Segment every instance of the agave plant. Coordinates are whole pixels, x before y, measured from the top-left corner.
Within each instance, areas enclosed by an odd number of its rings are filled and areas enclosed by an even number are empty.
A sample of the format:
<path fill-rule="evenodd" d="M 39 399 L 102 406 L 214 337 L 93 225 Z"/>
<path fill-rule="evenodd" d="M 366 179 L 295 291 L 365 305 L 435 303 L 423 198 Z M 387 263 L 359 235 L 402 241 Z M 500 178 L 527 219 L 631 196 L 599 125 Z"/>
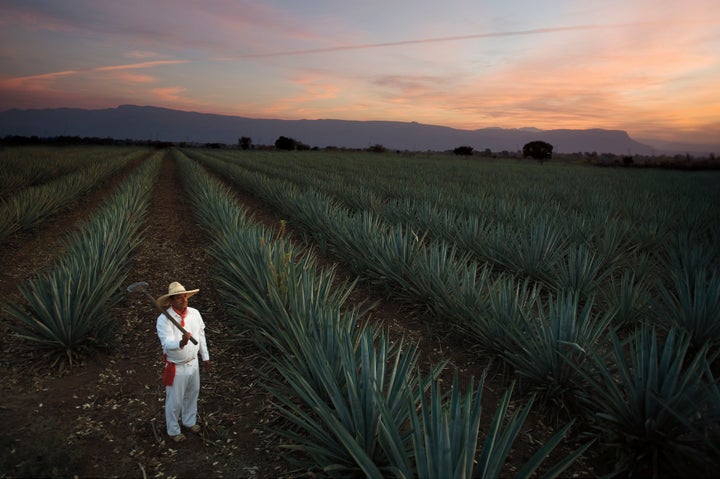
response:
<path fill-rule="evenodd" d="M 611 269 L 623 259 L 632 249 L 632 245 L 628 243 L 628 238 L 632 229 L 632 224 L 628 221 L 608 216 L 594 226 L 594 236 L 591 242 L 597 249 L 601 258 L 603 258 L 602 269 Z"/>
<path fill-rule="evenodd" d="M 664 267 L 669 271 L 674 272 L 682 271 L 694 276 L 699 270 L 706 270 L 714 265 L 717 266 L 720 259 L 720 248 L 710 238 L 703 234 L 699 233 L 694 233 L 690 230 L 683 230 L 671 237 L 662 250 L 661 259 Z"/>
<path fill-rule="evenodd" d="M 409 403 L 409 409 L 415 412 L 411 415 L 412 440 L 414 457 L 408 457 L 402 462 L 413 464 L 414 459 L 414 477 L 425 479 L 442 478 L 471 478 L 473 474 L 482 407 L 481 402 L 482 382 L 476 391 L 472 379 L 465 399 L 460 391 L 457 373 L 455 375 L 449 398 L 442 395 L 438 382 L 432 381 L 429 396 L 420 396 L 420 406 L 416 409 L 417 404 Z"/>
<path fill-rule="evenodd" d="M 452 239 L 449 233 L 445 233 L 449 240 L 454 241 L 466 250 L 470 252 L 480 261 L 488 261 L 493 257 L 489 239 L 493 227 L 488 218 L 474 215 L 459 215 L 452 221 L 448 221 L 448 224 L 454 224 L 453 228 L 447 228 L 447 232 L 452 232 Z M 450 215 L 451 211 L 446 214 Z"/>
<path fill-rule="evenodd" d="M 601 256 L 592 252 L 584 243 L 577 246 L 569 248 L 564 258 L 557 261 L 550 275 L 552 284 L 557 291 L 571 291 L 583 297 L 587 297 L 594 293 L 602 282 L 608 271 L 603 269 L 603 265 L 607 264 L 607 260 Z"/>
<path fill-rule="evenodd" d="M 545 219 L 541 219 L 533 224 L 528 231 L 512 237 L 510 246 L 507 251 L 508 256 L 506 260 L 514 271 L 530 277 L 535 280 L 545 280 L 554 263 L 559 259 L 560 252 L 564 250 L 565 241 L 561 235 L 560 229 L 556 225 Z"/>
<path fill-rule="evenodd" d="M 669 324 L 687 331 L 691 336 L 694 347 L 698 348 L 707 343 L 714 345 L 720 344 L 720 280 L 720 270 L 709 271 L 699 266 L 693 274 L 681 271 L 672 275 L 673 286 L 660 285 L 660 297 L 663 319 Z"/>
<path fill-rule="evenodd" d="M 97 161 L 86 167 L 64 176 L 55 179 L 41 185 L 31 186 L 18 191 L 0 204 L 0 217 L 14 229 L 10 229 L 7 224 L 0 229 L 0 243 L 6 240 L 8 236 L 15 233 L 19 230 L 27 230 L 37 227 L 49 217 L 67 207 L 77 197 L 117 171 L 138 153 L 116 157 L 104 158 L 103 161 Z"/>
<path fill-rule="evenodd" d="M 117 323 L 109 311 L 123 297 L 116 291 L 127 275 L 130 253 L 140 244 L 139 230 L 149 203 L 149 191 L 159 170 L 160 161 L 157 155 L 147 162 L 111 197 L 103 208 L 75 234 L 63 239 L 65 254 L 53 269 L 38 275 L 19 287 L 25 304 L 8 304 L 4 308 L 18 320 L 17 334 L 41 349 L 49 350 L 57 360 L 73 364 L 74 360 L 90 350 L 111 346 Z"/>
<path fill-rule="evenodd" d="M 484 310 L 485 304 L 479 292 L 485 290 L 489 281 L 490 271 L 486 268 L 482 268 L 466 254 L 461 256 L 453 246 L 445 242 L 433 241 L 423 248 L 419 248 L 413 262 L 400 285 L 414 305 L 428 310 L 436 317 L 449 319 L 456 325 L 461 325 Z"/>
<path fill-rule="evenodd" d="M 477 447 L 481 414 L 481 398 L 485 377 L 484 372 L 476 389 L 472 377 L 464 397 L 455 373 L 452 387 L 447 394 L 442 394 L 437 381 L 431 383 L 429 395 L 420 397 L 420 405 L 411 409 L 415 411 L 411 416 L 412 438 L 414 458 L 414 468 L 412 475 L 403 475 L 403 477 L 415 477 L 423 479 L 463 479 L 477 477 L 492 479 L 507 476 L 506 466 L 509 454 L 518 437 L 532 406 L 533 400 L 509 413 L 510 400 L 514 386 L 510 386 L 501 399 L 495 411 L 479 451 Z M 552 437 L 524 464 L 515 473 L 516 477 L 526 478 L 532 475 L 561 441 L 573 424 L 569 422 Z M 588 443 L 566 457 L 543 473 L 543 477 L 554 478 L 567 469 L 592 443 Z"/>
<path fill-rule="evenodd" d="M 329 477 L 343 477 L 360 476 L 378 479 L 389 476 L 410 477 L 407 464 L 396 464 L 393 458 L 406 456 L 409 433 L 401 428 L 409 421 L 408 396 L 415 403 L 426 385 L 419 384 L 415 371 L 417 363 L 416 347 L 405 348 L 402 342 L 391 344 L 386 336 L 362 332 L 360 342 L 354 342 L 344 334 L 338 340 L 346 343 L 338 352 L 339 369 L 330 363 L 322 345 L 310 336 L 297 337 L 303 356 L 302 361 L 311 366 L 319 383 L 310 383 L 305 376 L 305 368 L 296 367 L 299 358 L 277 356 L 272 362 L 284 382 L 267 380 L 279 411 L 294 427 L 280 429 L 276 432 L 290 441 L 284 447 L 296 453 L 291 458 L 307 471 L 318 471 Z M 439 366 L 433 376 L 439 374 Z"/>
<path fill-rule="evenodd" d="M 300 336 L 302 359 L 292 356 L 279 356 L 272 361 L 284 382 L 268 379 L 269 389 L 276 399 L 279 412 L 295 427 L 279 429 L 277 433 L 289 440 L 285 447 L 296 453 L 292 458 L 297 465 L 310 472 L 317 471 L 330 477 L 354 477 L 445 478 L 502 477 L 512 448 L 530 411 L 533 401 L 509 414 L 512 387 L 506 391 L 493 417 L 478 456 L 478 443 L 483 379 L 476 389 L 472 378 L 467 393 L 463 396 L 456 374 L 449 394 L 442 394 L 437 379 L 443 365 L 436 366 L 426 380 L 415 370 L 417 362 L 416 347 L 405 348 L 401 342 L 391 346 L 385 335 L 363 334 L 359 342 L 343 341 L 349 346 L 339 350 L 340 363 L 331 360 L 319 342 L 304 336 Z M 572 425 L 568 424 L 547 441 L 519 470 L 518 477 L 530 477 L 561 441 Z M 557 477 L 591 445 L 587 444 L 546 471 L 543 477 Z M 318 381 L 308 381 L 305 368 L 298 368 L 297 363 L 306 361 Z"/>
<path fill-rule="evenodd" d="M 613 321 L 613 325 L 619 330 L 634 330 L 639 322 L 647 318 L 650 312 L 651 298 L 648 286 L 642 279 L 638 279 L 638 275 L 633 271 L 626 269 L 619 278 L 612 277 L 608 288 L 603 291 L 604 304 L 606 304 L 608 309 L 613 309 L 615 312 Z"/>
<path fill-rule="evenodd" d="M 550 296 L 545 305 L 539 298 L 536 305 L 537 317 L 523 315 L 523 322 L 511 324 L 513 345 L 502 356 L 515 370 L 520 377 L 524 387 L 538 393 L 539 399 L 545 404 L 553 406 L 552 411 L 559 417 L 564 413 L 571 413 L 577 393 L 583 389 L 582 378 L 571 364 L 581 365 L 588 359 L 588 352 L 593 350 L 600 339 L 606 331 L 612 319 L 612 313 L 599 314 L 593 311 L 593 301 L 588 301 L 581 305 L 577 294 L 567 293 L 556 298 Z"/>
<path fill-rule="evenodd" d="M 479 311 L 465 322 L 464 328 L 478 343 L 481 348 L 491 354 L 500 356 L 506 351 L 511 350 L 514 344 L 512 338 L 513 332 L 524 320 L 525 316 L 529 314 L 529 308 L 533 306 L 537 300 L 538 286 L 531 286 L 529 279 L 519 281 L 512 277 L 502 276 L 497 279 L 487 288 L 486 305 L 484 309 Z"/>
<path fill-rule="evenodd" d="M 617 459 L 614 474 L 638 473 L 672 477 L 713 476 L 720 464 L 716 440 L 719 428 L 717 382 L 713 377 L 708 364 L 708 351 L 705 347 L 693 356 L 689 355 L 690 337 L 671 328 L 663 342 L 655 328 L 643 323 L 624 343 L 614 332 L 610 334 L 611 348 L 608 354 L 591 353 L 592 368 L 584 370 L 577 369 L 588 386 L 581 398 L 585 411 L 593 420 L 591 424 L 600 444 L 614 453 Z"/>

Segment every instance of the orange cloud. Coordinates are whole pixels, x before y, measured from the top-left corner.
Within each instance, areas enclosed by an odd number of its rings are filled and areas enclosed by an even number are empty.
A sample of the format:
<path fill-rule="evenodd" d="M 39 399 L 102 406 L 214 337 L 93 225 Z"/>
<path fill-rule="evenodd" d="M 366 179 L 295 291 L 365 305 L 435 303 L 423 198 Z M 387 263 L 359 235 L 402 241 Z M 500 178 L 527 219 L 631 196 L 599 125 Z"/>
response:
<path fill-rule="evenodd" d="M 341 96 L 343 87 L 336 79 L 326 75 L 322 72 L 305 71 L 288 80 L 292 88 L 284 91 L 298 92 L 278 99 L 272 100 L 270 104 L 257 105 L 254 109 L 259 110 L 263 116 L 273 116 L 280 115 L 287 118 L 299 118 L 305 116 L 320 117 L 327 114 L 333 110 L 333 101 Z"/>
<path fill-rule="evenodd" d="M 64 71 L 28 76 L 0 79 L 0 88 L 10 90 L 20 90 L 27 91 L 44 90 L 55 80 L 65 77 L 74 76 L 80 72 L 77 70 L 68 70 Z"/>
<path fill-rule="evenodd" d="M 2 79 L 2 87 L 10 89 L 14 88 L 21 89 L 34 89 L 41 88 L 56 79 L 96 72 L 120 71 L 151 68 L 163 65 L 188 63 L 183 60 L 161 60 L 157 61 L 153 61 L 129 64 L 70 70 L 61 71 L 20 77 Z M 150 77 L 145 76 L 145 81 Z"/>
<path fill-rule="evenodd" d="M 100 102 L 96 97 L 101 96 L 100 92 L 109 98 L 104 106 L 112 105 L 110 98 L 115 95 L 121 102 L 125 102 L 129 98 L 136 98 L 143 93 L 127 89 L 129 85 L 151 84 L 158 81 L 154 76 L 136 72 L 160 66 L 187 63 L 182 60 L 160 60 L 154 61 L 80 69 L 67 70 L 34 75 L 10 78 L 0 78 L 0 92 L 5 96 L 17 99 L 26 98 L 32 98 L 32 102 L 25 99 L 25 103 L 37 104 L 40 98 L 47 98 L 50 104 L 58 104 L 62 96 L 66 97 L 68 102 L 76 102 L 80 99 L 79 104 L 70 103 L 74 106 L 97 106 Z M 160 91 L 171 99 L 171 90 Z M 101 89 L 95 85 L 102 84 Z"/>
<path fill-rule="evenodd" d="M 184 101 L 183 97 L 179 96 L 187 89 L 180 87 L 166 87 L 162 88 L 155 88 L 150 91 L 155 97 L 158 100 L 165 103 L 169 102 L 173 102 Z"/>
<path fill-rule="evenodd" d="M 157 81 L 156 77 L 149 75 L 134 73 L 132 72 L 121 71 L 117 72 L 112 72 L 112 79 L 125 83 L 153 83 Z"/>

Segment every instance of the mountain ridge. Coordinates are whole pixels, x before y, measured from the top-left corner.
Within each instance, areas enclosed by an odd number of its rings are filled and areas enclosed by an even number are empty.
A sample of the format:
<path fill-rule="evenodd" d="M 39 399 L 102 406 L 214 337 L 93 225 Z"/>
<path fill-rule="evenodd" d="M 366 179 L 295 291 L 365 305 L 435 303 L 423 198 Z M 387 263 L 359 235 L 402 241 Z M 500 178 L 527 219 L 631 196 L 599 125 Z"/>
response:
<path fill-rule="evenodd" d="M 0 137 L 15 135 L 44 137 L 71 136 L 182 142 L 237 144 L 240 136 L 250 137 L 255 145 L 272 145 L 279 136 L 286 136 L 313 147 L 367 148 L 378 144 L 390 149 L 417 151 L 445 151 L 461 146 L 472 146 L 475 150 L 508 151 L 520 151 L 525 143 L 536 140 L 546 141 L 554 146 L 554 151 L 560 153 L 588 152 L 641 155 L 651 155 L 659 153 L 656 149 L 633 139 L 625 131 L 600 129 L 566 129 L 544 130 L 530 127 L 515 129 L 493 127 L 471 130 L 463 130 L 450 127 L 410 122 L 371 120 L 302 119 L 298 120 L 264 119 L 177 110 L 152 106 L 122 105 L 113 108 L 101 109 L 59 108 L 26 110 L 13 109 L 0 112 Z"/>

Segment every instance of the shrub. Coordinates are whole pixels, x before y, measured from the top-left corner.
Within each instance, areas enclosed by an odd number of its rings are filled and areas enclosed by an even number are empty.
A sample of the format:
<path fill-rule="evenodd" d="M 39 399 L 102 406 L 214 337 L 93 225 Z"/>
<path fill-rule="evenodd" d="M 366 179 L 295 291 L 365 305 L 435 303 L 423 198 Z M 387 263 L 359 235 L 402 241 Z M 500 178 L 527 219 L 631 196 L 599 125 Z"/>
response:
<path fill-rule="evenodd" d="M 375 144 L 368 148 L 369 153 L 370 152 L 379 153 L 383 153 L 387 151 L 387 149 L 381 144 Z"/>
<path fill-rule="evenodd" d="M 471 156 L 473 153 L 473 147 L 469 146 L 459 146 L 452 151 L 456 155 L 460 155 Z"/>
<path fill-rule="evenodd" d="M 537 160 L 542 163 L 542 162 L 551 158 L 552 157 L 553 145 L 543 141 L 537 140 L 528 143 L 523 146 L 523 158 L 531 157 Z"/>
<path fill-rule="evenodd" d="M 286 150 L 290 151 L 295 150 L 310 150 L 309 146 L 304 144 L 301 142 L 292 138 L 281 136 L 275 141 L 275 147 L 280 150 Z"/>

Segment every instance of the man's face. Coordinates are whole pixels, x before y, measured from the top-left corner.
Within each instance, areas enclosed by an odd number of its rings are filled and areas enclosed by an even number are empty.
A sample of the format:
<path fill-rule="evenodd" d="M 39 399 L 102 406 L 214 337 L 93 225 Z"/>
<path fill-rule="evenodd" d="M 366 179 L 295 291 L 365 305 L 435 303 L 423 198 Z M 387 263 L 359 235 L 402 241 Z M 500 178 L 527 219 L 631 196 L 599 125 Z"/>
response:
<path fill-rule="evenodd" d="M 172 306 L 177 310 L 181 312 L 185 310 L 188 304 L 188 296 L 186 293 L 174 295 L 170 297 Z"/>

